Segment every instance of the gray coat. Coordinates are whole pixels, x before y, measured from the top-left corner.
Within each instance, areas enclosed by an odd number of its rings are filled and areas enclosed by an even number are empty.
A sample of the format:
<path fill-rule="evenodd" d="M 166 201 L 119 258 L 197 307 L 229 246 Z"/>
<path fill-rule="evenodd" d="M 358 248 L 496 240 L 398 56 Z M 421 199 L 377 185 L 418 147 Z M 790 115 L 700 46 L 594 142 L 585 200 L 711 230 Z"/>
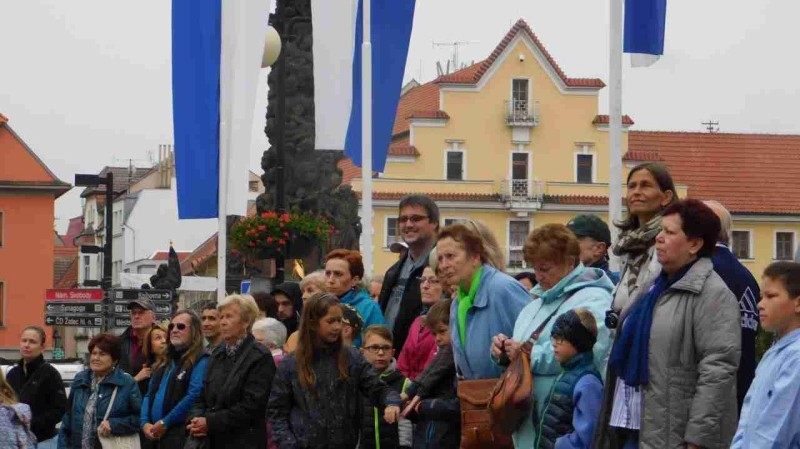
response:
<path fill-rule="evenodd" d="M 740 357 L 741 333 L 738 304 L 733 295 L 713 269 L 711 259 L 701 257 L 683 277 L 670 287 L 658 300 L 655 308 L 649 346 L 649 383 L 643 387 L 642 421 L 640 425 L 640 448 L 645 449 L 683 448 L 686 441 L 706 448 L 728 448 L 737 424 L 736 387 L 736 374 Z M 616 448 L 622 446 L 608 426 L 612 410 L 617 376 L 609 370 L 607 378 L 604 401 L 592 448 Z"/>

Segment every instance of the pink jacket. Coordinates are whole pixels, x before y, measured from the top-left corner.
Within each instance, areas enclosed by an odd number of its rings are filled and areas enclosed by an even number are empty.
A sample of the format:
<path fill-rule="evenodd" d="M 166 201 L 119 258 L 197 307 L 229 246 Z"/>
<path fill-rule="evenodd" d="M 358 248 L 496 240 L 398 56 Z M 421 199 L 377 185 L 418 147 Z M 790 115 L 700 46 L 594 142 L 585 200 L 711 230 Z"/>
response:
<path fill-rule="evenodd" d="M 402 374 L 412 381 L 421 373 L 434 357 L 437 349 L 433 333 L 423 324 L 424 316 L 419 316 L 413 322 L 409 330 L 408 335 L 397 362 L 397 367 Z"/>

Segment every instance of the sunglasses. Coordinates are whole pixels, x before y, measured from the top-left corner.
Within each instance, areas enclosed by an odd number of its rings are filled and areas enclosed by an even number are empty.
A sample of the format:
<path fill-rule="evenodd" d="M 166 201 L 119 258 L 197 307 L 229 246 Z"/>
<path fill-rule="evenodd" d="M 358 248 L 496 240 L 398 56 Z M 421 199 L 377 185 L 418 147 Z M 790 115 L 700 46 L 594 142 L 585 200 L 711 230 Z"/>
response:
<path fill-rule="evenodd" d="M 188 326 L 186 324 L 182 323 L 171 323 L 168 325 L 168 329 L 170 332 L 175 328 L 176 328 L 180 331 L 181 331 L 185 330 Z"/>

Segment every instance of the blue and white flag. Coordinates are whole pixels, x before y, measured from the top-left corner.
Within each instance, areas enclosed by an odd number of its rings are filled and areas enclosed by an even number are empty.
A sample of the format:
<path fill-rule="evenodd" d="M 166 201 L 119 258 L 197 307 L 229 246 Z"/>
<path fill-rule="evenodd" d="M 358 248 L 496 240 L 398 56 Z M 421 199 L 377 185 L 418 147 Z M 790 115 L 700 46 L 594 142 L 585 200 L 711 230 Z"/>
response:
<path fill-rule="evenodd" d="M 624 53 L 631 53 L 631 63 L 633 67 L 645 67 L 654 64 L 664 52 L 664 44 L 666 13 L 666 0 L 626 0 L 625 5 L 624 30 Z"/>
<path fill-rule="evenodd" d="M 224 188 L 225 214 L 245 215 L 247 209 L 249 158 L 253 113 L 259 74 L 265 42 L 271 0 L 172 0 L 172 37 L 173 113 L 179 219 L 216 218 L 219 213 L 219 191 Z M 219 168 L 227 166 L 227 174 Z"/>
<path fill-rule="evenodd" d="M 312 0 L 312 15 L 314 39 L 314 60 L 316 137 L 314 146 L 318 149 L 343 149 L 357 166 L 361 166 L 362 139 L 361 128 L 361 49 L 363 36 L 362 1 L 371 1 L 372 91 L 372 140 L 373 170 L 383 171 L 390 143 L 405 70 L 416 0 L 377 1 L 373 0 Z"/>

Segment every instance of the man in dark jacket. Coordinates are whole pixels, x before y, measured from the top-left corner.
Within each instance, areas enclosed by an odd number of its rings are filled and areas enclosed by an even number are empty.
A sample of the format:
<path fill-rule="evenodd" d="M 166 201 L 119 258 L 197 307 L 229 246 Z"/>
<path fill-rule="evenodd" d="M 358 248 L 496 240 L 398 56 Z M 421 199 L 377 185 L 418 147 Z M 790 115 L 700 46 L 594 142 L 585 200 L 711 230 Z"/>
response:
<path fill-rule="evenodd" d="M 207 361 L 207 354 L 204 349 L 200 317 L 193 311 L 185 309 L 177 312 L 173 317 L 169 326 L 168 362 L 164 366 L 155 367 L 147 394 L 143 398 L 141 420 L 143 433 L 146 438 L 145 447 L 162 449 L 183 448 L 186 438 L 185 422 L 189 412 L 202 391 Z"/>
<path fill-rule="evenodd" d="M 720 276 L 727 286 L 738 300 L 741 318 L 741 357 L 737 377 L 737 399 L 739 411 L 742 407 L 744 398 L 755 376 L 756 362 L 756 341 L 758 333 L 759 319 L 758 303 L 760 296 L 760 288 L 754 276 L 737 258 L 730 249 L 732 221 L 730 213 L 723 205 L 715 201 L 706 201 L 705 204 L 711 208 L 720 218 L 721 230 L 717 246 L 712 257 L 715 272 Z"/>
<path fill-rule="evenodd" d="M 151 373 L 149 368 L 146 364 L 143 355 L 143 343 L 155 321 L 155 305 L 148 299 L 140 299 L 129 302 L 127 307 L 130 312 L 131 324 L 120 336 L 121 342 L 121 353 L 118 367 L 135 378 L 139 386 L 140 394 L 146 393 Z"/>
<path fill-rule="evenodd" d="M 46 335 L 44 330 L 37 326 L 29 326 L 23 331 L 20 344 L 21 358 L 19 364 L 10 369 L 6 376 L 9 384 L 17 394 L 19 402 L 24 403 L 30 406 L 32 413 L 31 429 L 38 441 L 40 447 L 55 447 L 55 440 L 52 440 L 52 446 L 46 446 L 49 440 L 53 439 L 57 433 L 55 427 L 64 415 L 67 400 L 62 379 L 58 371 L 51 365 L 45 361 L 42 354 L 45 346 Z"/>
<path fill-rule="evenodd" d="M 400 200 L 398 220 L 399 235 L 408 246 L 408 254 L 387 270 L 379 298 L 379 304 L 394 338 L 394 347 L 398 356 L 405 342 L 411 324 L 420 313 L 422 308 L 420 288 L 418 278 L 428 263 L 428 256 L 434 244 L 439 227 L 439 208 L 428 196 L 411 195 Z"/>

